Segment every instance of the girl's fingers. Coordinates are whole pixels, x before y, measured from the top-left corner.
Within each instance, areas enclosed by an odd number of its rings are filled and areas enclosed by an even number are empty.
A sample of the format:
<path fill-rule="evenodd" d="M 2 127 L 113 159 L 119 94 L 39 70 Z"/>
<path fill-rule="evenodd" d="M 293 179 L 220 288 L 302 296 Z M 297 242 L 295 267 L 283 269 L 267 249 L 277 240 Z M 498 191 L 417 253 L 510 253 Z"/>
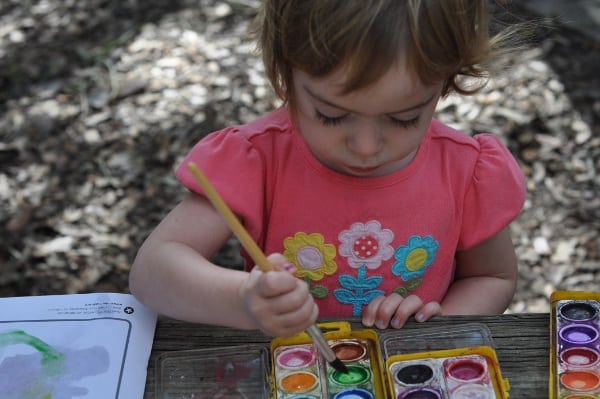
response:
<path fill-rule="evenodd" d="M 290 273 L 294 274 L 296 269 L 293 264 L 292 264 L 280 253 L 273 253 L 268 256 L 267 259 L 275 268 L 277 270 L 282 271 L 286 271 Z"/>
<path fill-rule="evenodd" d="M 273 313 L 278 314 L 292 313 L 300 309 L 308 303 L 314 305 L 314 301 L 309 291 L 308 285 L 304 282 L 296 279 L 294 289 L 287 292 L 276 297 L 269 298 L 271 308 Z"/>
<path fill-rule="evenodd" d="M 437 302 L 429 302 L 423 306 L 421 310 L 419 310 L 415 316 L 415 320 L 419 322 L 423 322 L 428 320 L 432 317 L 436 315 L 440 315 L 442 312 L 441 305 Z"/>
<path fill-rule="evenodd" d="M 289 336 L 307 328 L 316 322 L 318 315 L 318 308 L 312 300 L 311 301 L 307 301 L 300 307 L 290 312 L 277 315 L 273 320 L 273 325 L 277 330 L 281 336 Z"/>
<path fill-rule="evenodd" d="M 381 296 L 374 298 L 363 313 L 363 324 L 366 326 L 375 326 L 380 329 L 384 329 L 388 327 L 393 320 L 392 318 L 396 315 L 398 309 L 402 309 L 406 300 L 398 294 L 394 293 L 388 296 Z"/>
<path fill-rule="evenodd" d="M 402 301 L 396 309 L 390 324 L 394 328 L 400 328 L 404 326 L 409 317 L 410 317 L 420 310 L 423 306 L 423 302 L 418 296 L 414 295 L 410 295 Z"/>
<path fill-rule="evenodd" d="M 363 311 L 362 321 L 363 325 L 367 327 L 371 327 L 375 324 L 377 311 L 381 303 L 385 300 L 385 296 L 378 296 L 371 300 L 371 301 Z"/>
<path fill-rule="evenodd" d="M 258 292 L 263 296 L 268 298 L 283 295 L 295 290 L 296 290 L 300 283 L 306 284 L 288 272 L 276 270 L 276 271 L 262 273 L 257 283 Z"/>
<path fill-rule="evenodd" d="M 415 295 L 410 295 L 406 298 L 394 293 L 389 296 L 380 296 L 373 299 L 368 305 L 363 312 L 362 324 L 368 327 L 375 326 L 380 329 L 384 329 L 390 326 L 397 329 L 403 327 L 408 319 L 414 315 L 416 321 L 421 322 L 428 320 L 432 317 L 442 313 L 441 305 L 436 302 L 431 302 L 424 305 L 421 299 Z"/>

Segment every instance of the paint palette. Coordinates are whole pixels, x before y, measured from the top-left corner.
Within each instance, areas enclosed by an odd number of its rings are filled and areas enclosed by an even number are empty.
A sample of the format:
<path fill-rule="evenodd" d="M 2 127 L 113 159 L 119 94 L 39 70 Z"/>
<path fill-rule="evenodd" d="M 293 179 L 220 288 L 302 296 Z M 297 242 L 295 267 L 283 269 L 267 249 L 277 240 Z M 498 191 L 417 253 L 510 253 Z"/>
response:
<path fill-rule="evenodd" d="M 372 397 L 374 384 L 373 371 L 371 365 L 371 357 L 373 353 L 373 347 L 369 341 L 361 339 L 343 339 L 329 342 L 339 359 L 345 363 L 349 370 L 348 374 L 340 373 L 334 369 L 317 353 L 312 345 L 299 345 L 281 346 L 274 351 L 274 363 L 277 397 L 281 399 L 301 397 L 332 397 L 349 389 L 354 390 L 358 388 L 372 393 L 364 397 Z M 338 396 L 343 399 L 343 394 Z"/>
<path fill-rule="evenodd" d="M 269 398 L 270 393 L 268 383 L 265 378 L 268 373 L 268 352 L 266 348 L 254 346 L 230 347 L 168 352 L 159 355 L 156 362 L 155 398 L 160 399 L 223 399 L 228 398 L 243 399 Z"/>
<path fill-rule="evenodd" d="M 168 352 L 156 357 L 155 398 L 160 399 L 210 399 L 233 398 L 272 399 L 480 399 L 507 399 L 508 382 L 502 379 L 489 330 L 482 324 L 467 324 L 450 329 L 425 326 L 413 331 L 403 330 L 390 330 L 381 333 L 370 329 L 352 330 L 349 322 L 328 322 L 320 324 L 325 338 L 340 360 L 347 366 L 349 373 L 339 373 L 319 354 L 306 332 L 289 337 L 273 339 L 268 346 L 255 345 Z"/>
<path fill-rule="evenodd" d="M 411 334 L 397 334 L 382 338 L 386 359 L 386 374 L 391 397 L 397 399 L 504 399 L 508 397 L 509 383 L 502 378 L 489 329 L 483 324 L 467 324 L 453 329 L 425 328 Z"/>
<path fill-rule="evenodd" d="M 319 354 L 311 343 L 307 342 L 307 338 L 301 335 L 285 339 L 275 339 L 271 345 L 274 382 L 274 397 L 278 399 L 298 399 L 321 398 L 344 399 L 367 399 L 382 398 L 384 394 L 384 387 L 382 382 L 380 352 L 376 332 L 369 330 L 350 331 L 344 323 L 329 323 L 337 327 L 323 334 L 336 355 L 348 368 L 349 373 L 340 373 L 327 363 L 325 359 Z"/>
<path fill-rule="evenodd" d="M 495 373 L 491 371 L 495 364 L 495 358 L 490 356 L 489 347 L 479 347 L 478 349 L 438 351 L 425 353 L 418 356 L 410 355 L 393 356 L 386 362 L 390 384 L 393 388 L 394 398 L 403 399 L 441 399 L 445 398 L 460 399 L 485 399 L 500 398 L 494 385 L 496 379 Z"/>
<path fill-rule="evenodd" d="M 551 340 L 551 369 L 550 388 L 551 398 L 562 399 L 578 399 L 597 398 L 600 393 L 600 293 L 559 291 L 552 294 L 551 325 L 552 329 Z"/>

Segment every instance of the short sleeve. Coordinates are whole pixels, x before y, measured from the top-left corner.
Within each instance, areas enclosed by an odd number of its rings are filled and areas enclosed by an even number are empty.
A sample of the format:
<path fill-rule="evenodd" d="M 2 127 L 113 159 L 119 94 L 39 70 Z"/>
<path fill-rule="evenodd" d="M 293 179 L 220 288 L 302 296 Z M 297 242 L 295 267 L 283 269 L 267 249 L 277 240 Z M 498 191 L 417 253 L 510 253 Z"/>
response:
<path fill-rule="evenodd" d="M 464 201 L 462 226 L 458 246 L 459 250 L 467 249 L 491 237 L 500 231 L 518 216 L 523 206 L 526 195 L 525 178 L 515 159 L 499 138 L 491 134 L 479 134 L 474 136 L 480 147 L 480 152 L 474 168 L 472 179 L 466 193 Z"/>
<path fill-rule="evenodd" d="M 202 195 L 203 191 L 188 168 L 189 162 L 194 162 L 204 174 L 227 204 L 240 219 L 254 239 L 260 241 L 262 222 L 264 215 L 264 206 L 265 168 L 264 157 L 235 126 L 210 134 L 196 144 L 183 160 L 176 170 L 176 176 L 183 185 L 190 190 Z"/>

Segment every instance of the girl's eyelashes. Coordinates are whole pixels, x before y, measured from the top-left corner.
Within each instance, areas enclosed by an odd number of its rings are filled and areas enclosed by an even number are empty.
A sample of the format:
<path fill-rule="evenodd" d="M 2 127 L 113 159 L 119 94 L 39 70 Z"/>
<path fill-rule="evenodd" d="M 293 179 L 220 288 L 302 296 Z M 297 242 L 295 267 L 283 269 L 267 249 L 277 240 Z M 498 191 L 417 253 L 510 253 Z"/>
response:
<path fill-rule="evenodd" d="M 398 119 L 393 117 L 390 117 L 390 121 L 395 125 L 404 128 L 410 128 L 415 126 L 418 125 L 419 119 L 419 114 L 415 117 L 407 120 Z"/>
<path fill-rule="evenodd" d="M 336 117 L 330 117 L 320 112 L 319 110 L 315 109 L 315 113 L 316 117 L 323 125 L 328 126 L 334 126 L 338 125 L 343 121 L 346 116 L 347 115 L 344 115 Z"/>
<path fill-rule="evenodd" d="M 315 113 L 316 117 L 323 125 L 328 126 L 336 126 L 343 122 L 347 118 L 347 114 L 335 117 L 331 117 L 326 115 L 319 111 L 320 110 L 315 109 Z M 419 114 L 415 117 L 407 120 L 399 119 L 390 116 L 389 118 L 390 122 L 396 126 L 403 128 L 410 128 L 418 125 L 419 119 Z"/>

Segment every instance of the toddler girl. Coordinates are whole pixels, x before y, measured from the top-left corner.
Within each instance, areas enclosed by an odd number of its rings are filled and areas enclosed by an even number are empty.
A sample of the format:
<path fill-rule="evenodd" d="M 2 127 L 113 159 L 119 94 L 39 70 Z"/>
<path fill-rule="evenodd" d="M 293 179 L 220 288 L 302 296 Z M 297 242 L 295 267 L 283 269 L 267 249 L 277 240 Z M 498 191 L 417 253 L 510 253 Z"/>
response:
<path fill-rule="evenodd" d="M 514 294 L 517 275 L 517 264 L 508 224 L 519 215 L 525 196 L 524 178 L 517 164 L 500 140 L 491 134 L 466 135 L 440 123 L 433 117 L 438 99 L 452 92 L 467 94 L 476 91 L 468 77 L 484 78 L 502 51 L 500 37 L 489 34 L 487 0 L 265 0 L 258 20 L 259 42 L 268 77 L 284 106 L 244 126 L 233 126 L 208 135 L 195 146 L 177 170 L 177 177 L 191 193 L 167 215 L 142 246 L 132 268 L 129 285 L 134 296 L 163 314 L 187 321 L 261 330 L 269 335 L 288 336 L 309 327 L 319 317 L 360 317 L 365 326 L 400 328 L 411 315 L 422 322 L 437 314 L 479 314 L 504 312 Z M 205 196 L 186 166 L 191 160 L 199 166 L 279 271 L 263 273 L 247 259 L 246 271 L 226 269 L 209 261 L 233 234 Z"/>

